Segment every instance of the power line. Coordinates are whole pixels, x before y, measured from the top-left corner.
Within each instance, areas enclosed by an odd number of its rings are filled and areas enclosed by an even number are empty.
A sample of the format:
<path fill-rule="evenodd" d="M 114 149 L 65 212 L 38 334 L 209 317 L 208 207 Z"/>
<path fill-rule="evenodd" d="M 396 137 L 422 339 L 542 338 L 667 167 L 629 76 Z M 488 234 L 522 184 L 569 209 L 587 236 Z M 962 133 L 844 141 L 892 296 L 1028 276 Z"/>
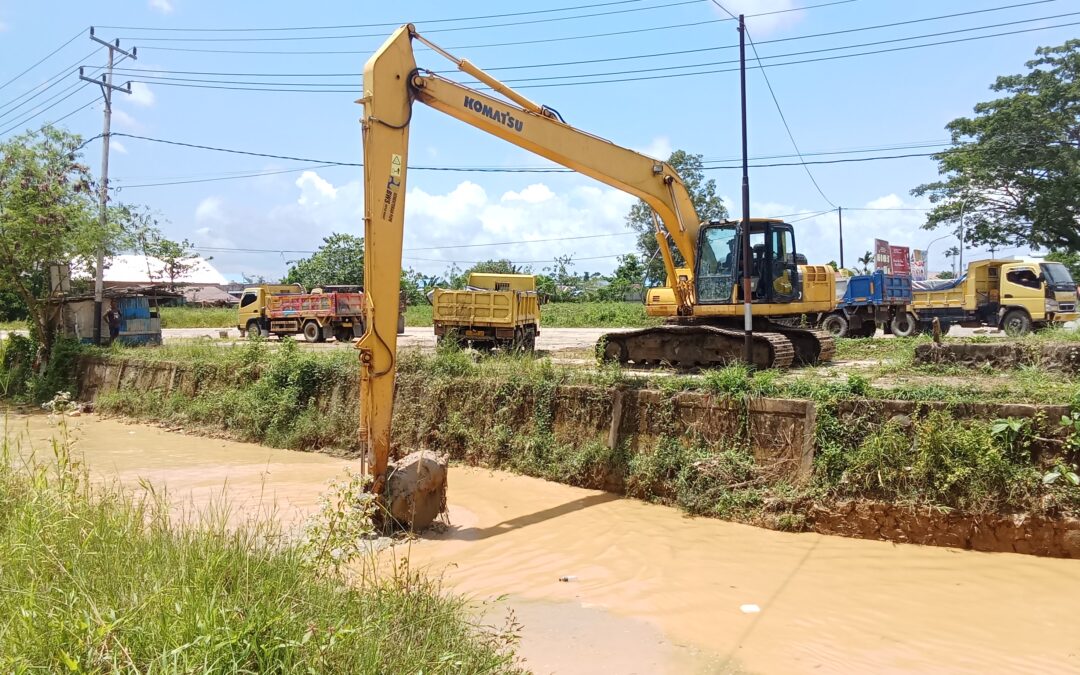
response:
<path fill-rule="evenodd" d="M 768 90 L 788 136 L 795 151 L 806 173 L 819 195 L 834 208 L 838 206 L 830 200 L 823 191 L 813 174 L 808 167 L 795 138 L 769 79 L 765 69 L 761 67 L 760 71 L 766 83 Z M 744 31 L 753 51 L 757 61 L 761 66 L 761 60 L 748 29 L 744 25 Z"/>
<path fill-rule="evenodd" d="M 770 68 L 829 61 L 888 53 L 987 39 L 997 37 L 1014 36 L 1020 34 L 1080 25 L 1080 21 L 1047 26 L 951 40 L 883 49 L 849 54 L 845 54 L 786 62 L 764 64 L 755 67 Z M 605 84 L 696 76 L 732 72 L 737 72 L 738 68 L 729 68 L 683 73 L 672 73 L 658 75 L 599 80 L 519 85 L 518 89 L 530 89 Z M 765 59 L 774 58 L 766 55 Z"/>
<path fill-rule="evenodd" d="M 446 47 L 451 50 L 462 49 L 474 49 L 494 47 L 528 45 L 573 40 L 625 35 L 681 28 L 694 27 L 706 24 L 725 22 L 730 19 L 714 19 L 708 20 L 603 33 L 597 33 L 575 36 L 474 45 L 462 45 Z M 164 51 L 211 53 L 226 53 L 272 55 L 327 55 L 350 54 L 370 54 L 370 50 L 263 50 L 163 47 L 150 45 L 143 48 Z M 847 4 L 859 0 L 832 0 L 833 1 L 748 15 L 752 17 L 767 16 Z M 386 37 L 381 33 L 378 37 Z"/>
<path fill-rule="evenodd" d="M 883 45 L 971 32 L 1024 24 L 1079 15 L 1080 11 L 1054 15 L 979 26 L 967 28 L 853 44 L 806 50 L 756 57 L 761 66 L 762 59 L 778 59 Z M 631 70 L 538 77 L 513 78 L 502 81 L 507 84 L 588 77 L 595 77 L 665 71 L 733 64 L 739 63 L 737 59 L 650 68 L 638 68 Z M 808 36 L 799 36 L 771 42 L 786 41 L 811 37 L 825 36 L 830 34 L 819 34 Z M 466 84 L 481 84 L 472 80 Z M 939 43 L 915 46 L 932 46 Z M 730 45 L 723 48 L 737 47 L 737 45 Z M 328 83 L 324 86 L 333 86 L 334 83 Z"/>
<path fill-rule="evenodd" d="M 919 44 L 775 63 L 762 63 L 766 60 L 872 46 L 937 36 L 1033 22 L 1080 14 L 1075 12 L 1065 14 L 950 31 L 850 45 L 759 57 L 759 63 L 752 67 L 761 69 L 837 60 L 953 44 L 1080 25 L 1080 22 L 1072 22 Z M 336 83 L 311 83 L 237 82 L 225 80 L 207 80 L 188 78 L 166 78 L 156 79 L 153 75 L 131 81 L 167 86 L 208 89 L 292 93 L 351 93 L 359 89 L 359 85 Z M 737 67 L 690 72 L 670 73 L 598 80 L 570 81 L 565 80 L 584 77 L 606 77 L 627 73 L 654 72 L 728 64 L 736 61 L 717 62 L 657 68 L 546 77 L 523 78 L 506 80 L 507 83 L 526 83 L 516 85 L 520 89 L 617 83 L 736 72 Z"/>
<path fill-rule="evenodd" d="M 346 29 L 401 26 L 401 22 L 388 22 L 386 23 L 357 24 L 255 28 L 251 27 L 237 28 L 190 28 L 127 26 L 100 26 L 104 28 L 118 30 L 138 30 L 162 32 L 267 32 Z M 549 9 L 466 17 L 419 20 L 412 22 L 416 24 L 429 24 L 502 18 L 549 13 L 618 5 L 635 4 L 647 0 L 620 0 L 616 1 Z"/>
<path fill-rule="evenodd" d="M 552 17 L 481 25 L 433 29 L 427 33 L 443 33 L 498 28 L 573 20 L 662 9 L 668 9 L 679 6 L 702 3 L 706 0 L 681 0 L 652 6 L 626 9 L 610 10 L 564 17 Z M 155 37 L 121 36 L 122 39 L 144 42 L 260 42 L 299 41 L 344 39 L 354 39 L 374 37 L 386 37 L 385 32 L 375 33 L 315 36 L 273 37 L 228 37 L 224 38 L 212 37 Z M 856 0 L 844 0 L 849 3 Z"/>
<path fill-rule="evenodd" d="M 84 29 L 80 29 L 80 31 L 44 57 L 39 60 L 26 69 L 0 85 L 0 91 L 9 85 L 28 73 L 41 64 L 59 52 L 80 37 L 83 33 Z"/>
<path fill-rule="evenodd" d="M 212 174 L 111 179 L 115 183 L 126 189 L 177 185 L 251 178 L 329 168 L 339 168 L 339 165 L 322 163 L 291 169 L 244 170 Z M 804 152 L 803 156 L 818 156 L 839 155 L 894 150 L 944 146 L 949 144 L 949 140 L 930 143 L 917 142 L 901 144 L 893 144 L 881 147 L 868 147 L 845 150 L 810 152 Z M 512 167 L 519 172 L 540 171 L 571 173 L 569 169 L 553 167 L 527 167 Z M 497 167 L 489 165 L 453 167 L 461 172 L 508 169 L 511 167 Z M 728 168 L 719 166 L 707 166 L 719 162 L 737 162 L 741 159 L 725 159 L 705 160 L 703 168 L 710 169 Z M 797 155 L 762 155 L 749 158 L 753 161 L 789 158 Z M 143 180 L 148 182 L 125 185 L 125 181 Z M 798 213 L 789 215 L 802 215 Z"/>
<path fill-rule="evenodd" d="M 1037 1 L 963 12 L 827 32 L 799 35 L 757 42 L 763 45 L 834 36 L 972 15 L 1053 2 L 1058 0 L 1035 0 Z M 653 58 L 737 48 L 737 44 L 720 46 L 592 59 L 560 62 L 528 64 L 487 68 L 488 71 L 514 70 L 540 68 Z M 770 56 L 764 58 L 782 58 L 828 51 L 881 45 L 895 42 L 941 36 L 1033 22 L 1076 15 L 1077 12 L 1049 16 L 926 34 L 816 50 L 803 51 Z M 361 75 L 356 71 L 344 73 L 266 73 L 203 71 L 183 71 L 133 68 L 122 70 L 129 74 L 149 76 L 158 73 L 177 75 L 196 75 L 230 77 L 343 77 L 354 78 Z M 738 63 L 737 59 L 676 66 L 671 68 L 687 68 Z M 572 77 L 583 77 L 641 72 L 640 70 L 576 75 Z M 527 79 L 519 79 L 506 82 L 523 81 Z"/>
<path fill-rule="evenodd" d="M 11 110 L 20 108 L 28 102 L 40 96 L 50 89 L 60 84 L 64 81 L 64 77 L 72 73 L 78 65 L 92 57 L 100 48 L 99 47 L 47 79 L 36 87 L 29 89 L 0 107 L 0 111 L 16 106 Z M 23 102 L 15 105 L 19 100 L 23 100 Z M 0 114 L 1 118 L 8 113 Z"/>
<path fill-rule="evenodd" d="M 70 93 L 42 109 L 37 110 L 6 129 L 0 132 L 0 136 L 5 135 L 10 132 L 19 128 L 27 122 L 37 117 L 58 105 L 78 93 L 84 87 L 88 84 L 84 83 L 78 83 L 62 91 L 58 96 L 74 88 Z"/>
<path fill-rule="evenodd" d="M 122 137 L 182 147 L 241 155 L 336 166 L 363 167 L 361 162 L 344 162 L 241 150 L 155 138 L 125 133 L 111 133 L 115 137 Z M 953 151 L 947 150 L 936 153 L 909 153 L 905 154 L 825 160 L 816 160 L 788 163 L 766 163 L 750 165 L 754 168 L 766 168 L 796 166 L 807 164 L 831 164 L 899 159 L 934 156 Z M 571 169 L 557 168 L 523 168 L 501 167 L 482 168 L 437 166 L 410 166 L 408 170 L 460 172 L 497 173 L 571 173 Z M 704 170 L 729 170 L 741 167 L 704 167 Z"/>

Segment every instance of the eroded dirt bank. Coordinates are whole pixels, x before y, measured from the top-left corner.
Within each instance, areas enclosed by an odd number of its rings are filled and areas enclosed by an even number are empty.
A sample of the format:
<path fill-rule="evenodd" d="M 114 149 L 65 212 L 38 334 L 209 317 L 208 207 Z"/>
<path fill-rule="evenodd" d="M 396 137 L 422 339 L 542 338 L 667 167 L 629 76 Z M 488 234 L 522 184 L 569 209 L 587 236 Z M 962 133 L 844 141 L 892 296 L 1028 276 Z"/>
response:
<path fill-rule="evenodd" d="M 785 534 L 708 519 L 689 519 L 674 509 L 515 475 L 456 466 L 450 471 L 450 529 L 415 542 L 408 551 L 413 563 L 444 574 L 449 586 L 484 601 L 506 594 L 524 624 L 522 652 L 537 672 L 1061 672 L 1073 669 L 1080 652 L 1074 612 L 1080 597 L 1077 561 L 963 551 L 804 534 Z M 168 489 L 173 498 L 205 503 L 224 493 L 239 508 L 276 505 L 278 518 L 295 519 L 312 508 L 325 483 L 348 463 L 325 456 L 170 433 L 160 429 L 86 416 L 74 419 L 76 444 L 93 471 L 134 483 L 142 477 Z M 9 432 L 33 438 L 40 450 L 54 431 L 45 417 L 12 415 Z M 757 604 L 761 612 L 745 614 L 741 605 Z"/>

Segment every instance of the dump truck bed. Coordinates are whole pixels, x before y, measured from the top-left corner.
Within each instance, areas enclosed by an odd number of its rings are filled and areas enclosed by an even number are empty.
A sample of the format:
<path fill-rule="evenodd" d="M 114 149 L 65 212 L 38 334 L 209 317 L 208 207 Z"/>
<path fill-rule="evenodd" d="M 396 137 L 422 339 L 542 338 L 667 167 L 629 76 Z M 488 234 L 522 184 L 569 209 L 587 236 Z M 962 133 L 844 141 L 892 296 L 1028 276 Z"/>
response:
<path fill-rule="evenodd" d="M 438 324 L 460 327 L 485 327 L 506 328 L 539 323 L 539 301 L 536 293 L 531 291 L 450 290 L 437 289 L 433 296 L 433 319 Z"/>
<path fill-rule="evenodd" d="M 364 293 L 331 292 L 333 293 L 315 293 L 270 295 L 267 301 L 267 315 L 273 319 L 298 318 L 322 318 L 352 316 L 362 316 L 364 312 Z"/>

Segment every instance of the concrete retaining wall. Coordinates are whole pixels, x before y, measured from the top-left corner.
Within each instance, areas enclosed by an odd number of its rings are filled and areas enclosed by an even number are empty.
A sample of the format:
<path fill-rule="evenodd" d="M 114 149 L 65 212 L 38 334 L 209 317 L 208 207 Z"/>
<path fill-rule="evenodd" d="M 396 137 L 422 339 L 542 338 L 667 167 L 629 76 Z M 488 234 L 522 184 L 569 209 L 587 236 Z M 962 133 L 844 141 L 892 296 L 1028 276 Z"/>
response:
<path fill-rule="evenodd" d="M 812 472 L 818 411 L 814 402 L 805 400 L 753 399 L 748 404 L 699 392 L 668 393 L 659 391 L 587 386 L 563 386 L 539 391 L 534 386 L 464 380 L 434 384 L 419 377 L 401 377 L 396 392 L 394 437 L 404 448 L 436 447 L 469 462 L 469 443 L 459 443 L 455 453 L 454 429 L 459 427 L 482 439 L 497 437 L 500 427 L 524 434 L 550 433 L 556 442 L 576 447 L 600 440 L 612 448 L 625 445 L 631 453 L 652 452 L 661 436 L 718 448 L 735 439 L 747 438 L 758 462 L 791 479 L 805 479 Z M 1080 558 L 1080 523 L 1077 519 L 1012 516 L 979 517 L 862 500 L 836 502 L 827 500 L 801 508 L 807 528 L 826 534 L 975 549 Z M 237 374 L 196 369 L 178 364 L 85 358 L 79 365 L 79 399 L 92 402 L 105 393 L 125 389 L 178 391 L 189 397 L 217 381 L 236 380 Z M 1018 404 L 947 404 L 900 401 L 859 400 L 838 402 L 832 410 L 841 420 L 865 426 L 866 434 L 896 415 L 923 415 L 930 410 L 947 408 L 954 417 L 988 420 L 1007 416 L 1034 419 L 1037 432 L 1049 434 L 1068 407 Z M 324 409 L 357 400 L 355 385 L 341 381 L 316 403 Z M 581 485 L 619 492 L 625 488 L 622 476 L 605 475 L 585 478 Z M 1052 445 L 1033 448 L 1035 457 L 1056 450 Z"/>
<path fill-rule="evenodd" d="M 915 351 L 915 362 L 921 364 L 962 364 L 968 366 L 990 365 L 995 368 L 1014 368 L 1026 365 L 1038 366 L 1042 368 L 1072 373 L 1080 373 L 1080 342 L 1070 343 L 1022 344 L 1024 343 L 950 343 L 940 344 L 930 343 L 918 345 Z"/>

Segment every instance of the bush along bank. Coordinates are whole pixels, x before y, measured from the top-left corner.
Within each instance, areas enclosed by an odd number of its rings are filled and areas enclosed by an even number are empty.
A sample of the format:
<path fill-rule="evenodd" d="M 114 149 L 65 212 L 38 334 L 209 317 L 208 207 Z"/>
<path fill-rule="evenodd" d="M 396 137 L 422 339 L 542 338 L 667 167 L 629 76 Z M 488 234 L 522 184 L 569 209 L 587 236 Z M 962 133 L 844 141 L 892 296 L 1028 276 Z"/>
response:
<path fill-rule="evenodd" d="M 513 624 L 497 631 L 480 627 L 465 600 L 443 593 L 438 583 L 406 568 L 376 572 L 373 559 L 357 559 L 356 535 L 371 531 L 370 503 L 355 500 L 361 483 L 348 478 L 326 496 L 323 511 L 312 519 L 302 537 L 286 536 L 270 518 L 228 527 L 225 505 L 199 520 L 173 523 L 170 505 L 156 495 L 135 496 L 90 480 L 76 462 L 63 435 L 53 446 L 55 461 L 43 465 L 14 468 L 19 451 L 5 435 L 0 450 L 0 609 L 5 625 L 0 632 L 0 672 L 258 672 L 291 673 L 518 672 L 511 649 L 517 633 Z M 354 574 L 340 564 L 347 559 L 364 564 L 365 574 Z"/>
<path fill-rule="evenodd" d="M 430 447 L 464 461 L 678 506 L 690 512 L 787 530 L 809 530 L 888 540 L 1080 557 L 1078 461 L 1080 433 L 1068 405 L 1009 405 L 979 401 L 885 400 L 858 377 L 817 382 L 781 382 L 776 373 L 751 373 L 737 366 L 714 371 L 690 384 L 683 378 L 658 379 L 645 388 L 616 369 L 557 368 L 545 359 L 497 358 L 475 362 L 467 352 L 446 352 L 432 356 L 410 353 L 401 356 L 393 435 L 401 450 Z M 355 355 L 300 351 L 287 344 L 273 352 L 258 344 L 191 354 L 185 366 L 164 359 L 169 352 L 106 354 L 85 358 L 79 371 L 83 397 L 94 398 L 101 411 L 291 448 L 356 452 Z"/>

